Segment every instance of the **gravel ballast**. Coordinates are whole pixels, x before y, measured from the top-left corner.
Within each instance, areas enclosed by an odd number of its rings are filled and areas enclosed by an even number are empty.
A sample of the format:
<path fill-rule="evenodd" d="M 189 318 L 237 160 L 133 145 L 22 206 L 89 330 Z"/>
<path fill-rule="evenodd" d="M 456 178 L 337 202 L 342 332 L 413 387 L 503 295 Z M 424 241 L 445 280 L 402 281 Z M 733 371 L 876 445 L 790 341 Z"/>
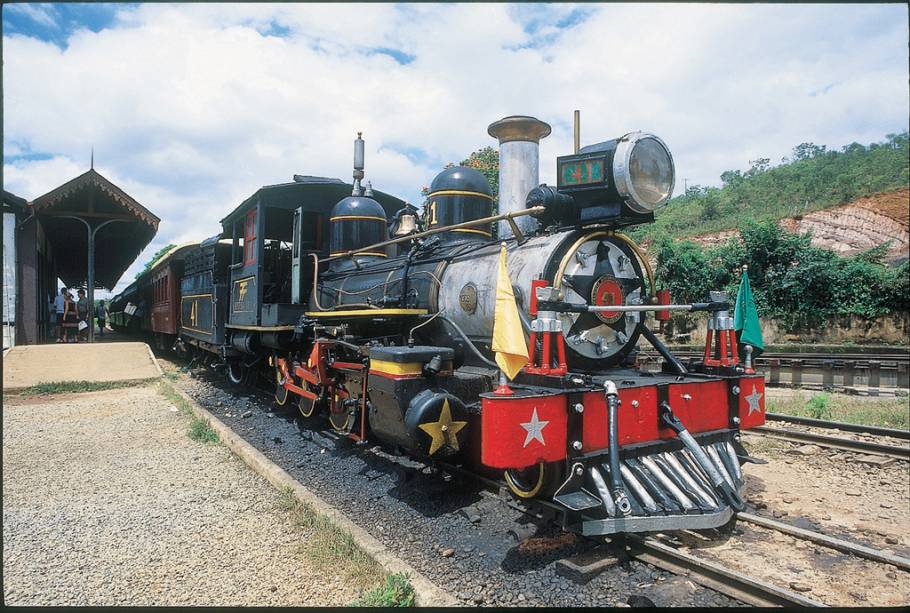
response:
<path fill-rule="evenodd" d="M 737 601 L 636 561 L 610 568 L 583 586 L 558 574 L 556 561 L 592 547 L 592 543 L 561 532 L 550 524 L 528 525 L 529 517 L 499 500 L 491 499 L 470 484 L 454 479 L 448 482 L 416 461 L 391 457 L 377 446 L 359 447 L 346 438 L 296 424 L 294 406 L 279 408 L 265 395 L 250 389 L 229 389 L 212 374 L 198 369 L 191 378 L 184 374 L 174 383 L 301 483 L 345 514 L 437 585 L 448 590 L 464 605 L 624 606 L 637 596 L 653 596 L 662 591 L 662 601 L 679 606 L 742 606 Z M 177 372 L 175 365 L 162 361 L 164 371 Z"/>
<path fill-rule="evenodd" d="M 198 443 L 186 437 L 188 419 L 151 386 L 29 399 L 4 397 L 3 418 L 3 592 L 6 605 L 341 605 L 358 596 L 341 578 L 312 568 L 300 553 L 300 544 L 306 536 L 279 507 L 280 494 L 222 446 Z"/>

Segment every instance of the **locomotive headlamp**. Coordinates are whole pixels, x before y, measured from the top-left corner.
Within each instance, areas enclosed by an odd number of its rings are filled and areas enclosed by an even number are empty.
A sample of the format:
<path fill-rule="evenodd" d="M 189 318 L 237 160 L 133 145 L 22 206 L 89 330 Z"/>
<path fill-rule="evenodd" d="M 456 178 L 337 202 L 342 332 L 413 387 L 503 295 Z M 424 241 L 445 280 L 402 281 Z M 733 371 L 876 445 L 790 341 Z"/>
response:
<path fill-rule="evenodd" d="M 559 157 L 557 161 L 557 186 L 559 192 L 571 196 L 579 206 L 586 207 L 623 203 L 634 213 L 647 214 L 666 204 L 672 194 L 675 178 L 673 158 L 664 142 L 652 134 L 635 132 L 616 139 L 582 148 L 577 154 Z"/>
<path fill-rule="evenodd" d="M 663 205 L 670 199 L 674 185 L 675 174 L 672 156 L 663 141 L 650 134 L 636 133 L 622 138 L 617 146 L 613 161 L 613 173 L 617 190 L 630 208 L 640 213 L 650 212 Z"/>

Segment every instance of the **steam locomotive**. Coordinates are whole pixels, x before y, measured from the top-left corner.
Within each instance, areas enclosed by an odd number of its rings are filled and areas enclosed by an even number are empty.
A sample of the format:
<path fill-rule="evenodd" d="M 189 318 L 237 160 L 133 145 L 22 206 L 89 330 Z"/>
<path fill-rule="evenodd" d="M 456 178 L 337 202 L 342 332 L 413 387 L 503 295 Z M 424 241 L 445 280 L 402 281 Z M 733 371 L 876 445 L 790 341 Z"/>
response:
<path fill-rule="evenodd" d="M 278 405 L 293 404 L 303 420 L 328 426 L 358 442 L 372 441 L 424 460 L 462 465 L 480 473 L 501 476 L 515 497 L 548 499 L 563 511 L 565 529 L 587 535 L 717 527 L 729 523 L 742 508 L 743 463 L 752 460 L 740 443 L 740 431 L 764 423 L 764 380 L 750 368 L 748 349 L 737 343 L 726 295 L 714 293 L 701 304 L 671 304 L 668 292 L 658 289 L 646 256 L 621 229 L 651 221 L 673 192 L 675 163 L 663 140 L 641 131 L 584 147 L 557 159 L 557 186 L 538 184 L 538 147 L 551 128 L 533 117 L 509 116 L 490 125 L 487 132 L 500 142 L 499 213 L 493 214 L 494 197 L 485 176 L 470 167 L 450 167 L 434 178 L 423 211 L 364 182 L 364 143 L 359 133 L 355 143 L 353 183 L 296 174 L 292 183 L 262 187 L 221 221 L 223 232 L 199 244 L 176 248 L 110 305 L 114 327 L 147 329 L 163 343 L 224 369 L 230 382 L 241 384 L 263 374 L 273 383 Z M 503 245 L 515 301 L 529 350 L 529 362 L 510 382 L 492 359 L 498 268 Z M 703 359 L 684 364 L 665 347 L 647 324 L 648 312 L 661 322 L 674 310 L 708 311 L 708 339 Z M 635 346 L 645 340 L 664 356 L 663 370 L 655 374 L 635 367 Z"/>

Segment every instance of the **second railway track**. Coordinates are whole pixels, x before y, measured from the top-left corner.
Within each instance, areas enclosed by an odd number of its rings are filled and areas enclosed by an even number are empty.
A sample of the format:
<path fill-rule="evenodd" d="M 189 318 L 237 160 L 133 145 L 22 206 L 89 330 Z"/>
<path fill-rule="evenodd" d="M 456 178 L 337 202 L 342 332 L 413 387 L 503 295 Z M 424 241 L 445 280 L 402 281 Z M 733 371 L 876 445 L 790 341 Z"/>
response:
<path fill-rule="evenodd" d="M 820 434 L 815 432 L 775 427 L 766 425 L 753 428 L 748 431 L 748 435 L 756 435 L 767 436 L 792 442 L 812 443 L 824 447 L 859 453 L 882 456 L 902 460 L 910 460 L 910 446 L 894 445 L 838 436 L 833 436 L 826 434 Z"/>
<path fill-rule="evenodd" d="M 788 422 L 794 424 L 826 429 L 893 438 L 897 439 L 910 440 L 910 430 L 881 427 L 824 420 L 799 416 L 780 414 L 768 412 L 766 415 L 766 420 Z"/>

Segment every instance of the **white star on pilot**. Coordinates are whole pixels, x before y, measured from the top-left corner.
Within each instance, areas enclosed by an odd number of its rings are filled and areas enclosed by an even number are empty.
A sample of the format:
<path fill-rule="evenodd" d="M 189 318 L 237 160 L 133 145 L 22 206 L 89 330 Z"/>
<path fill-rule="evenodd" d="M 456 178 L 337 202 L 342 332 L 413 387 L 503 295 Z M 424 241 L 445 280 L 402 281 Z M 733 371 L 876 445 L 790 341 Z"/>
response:
<path fill-rule="evenodd" d="M 757 392 L 757 387 L 753 383 L 753 389 L 751 394 L 745 397 L 748 404 L 748 416 L 755 412 L 761 412 L 761 408 L 759 402 L 763 394 Z"/>
<path fill-rule="evenodd" d="M 522 447 L 527 447 L 532 440 L 538 440 L 541 444 L 545 444 L 542 432 L 543 428 L 548 425 L 549 421 L 543 421 L 539 420 L 536 407 L 535 407 L 530 421 L 525 423 L 520 424 L 527 432 L 526 438 Z"/>

